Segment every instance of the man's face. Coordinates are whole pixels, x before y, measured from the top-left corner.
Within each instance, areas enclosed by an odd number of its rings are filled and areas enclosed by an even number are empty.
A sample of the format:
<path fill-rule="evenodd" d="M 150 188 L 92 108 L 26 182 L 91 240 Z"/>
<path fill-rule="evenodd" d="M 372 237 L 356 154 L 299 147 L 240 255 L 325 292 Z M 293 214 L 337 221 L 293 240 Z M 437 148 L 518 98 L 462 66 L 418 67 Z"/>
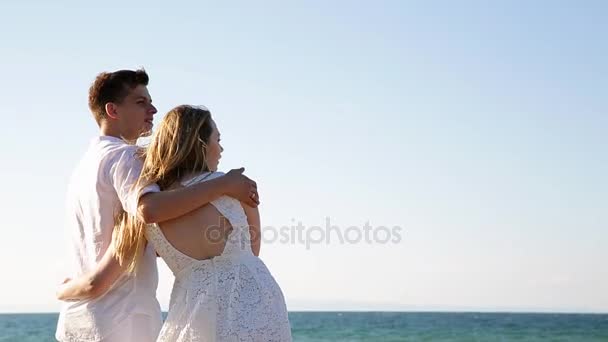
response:
<path fill-rule="evenodd" d="M 135 140 L 140 137 L 150 135 L 153 127 L 153 117 L 157 112 L 156 108 L 152 105 L 151 97 L 145 85 L 139 85 L 132 89 L 121 103 L 116 104 L 115 108 L 122 137 L 128 140 Z"/>

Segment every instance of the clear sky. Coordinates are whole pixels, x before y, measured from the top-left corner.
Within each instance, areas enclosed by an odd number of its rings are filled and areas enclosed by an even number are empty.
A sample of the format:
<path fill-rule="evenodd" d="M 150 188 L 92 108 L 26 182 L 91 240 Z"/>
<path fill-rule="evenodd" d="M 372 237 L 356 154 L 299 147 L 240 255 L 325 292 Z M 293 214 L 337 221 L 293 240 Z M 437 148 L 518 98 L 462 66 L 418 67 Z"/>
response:
<path fill-rule="evenodd" d="M 220 169 L 244 166 L 260 186 L 262 220 L 272 234 L 302 222 L 305 241 L 267 241 L 262 247 L 262 257 L 283 289 L 290 310 L 508 310 L 608 312 L 608 153 L 608 104 L 608 6 L 602 1 L 504 1 L 307 1 L 143 2 L 48 2 L 14 1 L 0 5 L 0 128 L 3 236 L 0 240 L 0 312 L 58 311 L 53 289 L 67 273 L 63 222 L 65 190 L 71 170 L 97 130 L 87 107 L 87 91 L 97 72 L 144 66 L 151 76 L 150 91 L 159 111 L 155 123 L 175 104 L 204 104 L 210 108 L 220 128 L 225 151 Z M 317 242 L 328 217 L 335 228 L 330 234 L 350 232 L 352 241 L 369 221 L 375 241 Z M 166 310 L 172 277 L 161 260 L 158 297 Z M 388 228 L 392 240 L 384 243 Z"/>

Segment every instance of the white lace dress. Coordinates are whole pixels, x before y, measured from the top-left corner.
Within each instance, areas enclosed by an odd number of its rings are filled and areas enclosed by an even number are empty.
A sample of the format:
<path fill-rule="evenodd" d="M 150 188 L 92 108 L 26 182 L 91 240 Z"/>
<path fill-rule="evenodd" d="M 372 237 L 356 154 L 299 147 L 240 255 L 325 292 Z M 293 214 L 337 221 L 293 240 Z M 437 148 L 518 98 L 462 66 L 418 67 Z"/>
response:
<path fill-rule="evenodd" d="M 197 342 L 220 341 L 291 341 L 291 332 L 284 298 L 280 288 L 261 259 L 252 254 L 248 222 L 240 201 L 224 196 L 211 202 L 219 212 L 229 220 L 233 229 L 230 233 L 223 252 L 220 256 L 204 260 L 197 260 L 182 253 L 173 247 L 156 224 L 148 226 L 146 233 L 148 239 L 176 277 L 171 296 L 169 311 L 157 341 L 186 341 Z M 182 184 L 186 186 L 223 175 L 220 171 L 210 174 L 204 173 Z"/>

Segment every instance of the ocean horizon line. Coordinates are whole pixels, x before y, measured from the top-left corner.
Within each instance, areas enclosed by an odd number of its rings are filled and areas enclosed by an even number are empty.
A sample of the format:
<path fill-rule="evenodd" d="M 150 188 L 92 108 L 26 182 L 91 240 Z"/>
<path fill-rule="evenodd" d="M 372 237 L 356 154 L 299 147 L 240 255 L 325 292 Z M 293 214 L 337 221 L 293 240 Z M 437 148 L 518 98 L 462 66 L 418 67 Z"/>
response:
<path fill-rule="evenodd" d="M 444 309 L 446 310 L 428 309 L 417 309 L 413 310 L 401 309 L 372 310 L 366 309 L 354 309 L 342 310 L 334 309 L 330 310 L 308 309 L 300 309 L 298 310 L 287 310 L 291 313 L 388 313 L 435 314 L 521 314 L 566 315 L 608 315 L 608 311 L 577 311 L 557 310 L 553 311 L 547 310 L 505 310 L 493 309 L 483 310 L 485 309 L 472 310 Z M 59 311 L 1 311 L 0 315 L 28 315 L 59 314 Z M 163 315 L 167 313 L 167 310 L 162 310 Z"/>

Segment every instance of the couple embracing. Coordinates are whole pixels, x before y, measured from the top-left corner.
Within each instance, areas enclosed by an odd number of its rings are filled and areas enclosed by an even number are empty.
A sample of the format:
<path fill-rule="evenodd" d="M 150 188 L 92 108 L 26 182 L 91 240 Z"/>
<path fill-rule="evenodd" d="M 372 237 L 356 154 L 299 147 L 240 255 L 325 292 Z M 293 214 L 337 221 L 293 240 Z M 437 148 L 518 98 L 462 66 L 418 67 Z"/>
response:
<path fill-rule="evenodd" d="M 261 238 L 257 185 L 238 169 L 223 173 L 217 170 L 223 149 L 220 143 L 220 133 L 208 109 L 201 106 L 180 105 L 169 111 L 152 135 L 153 117 L 157 112 L 147 88 L 149 77 L 144 70 L 122 70 L 99 74 L 89 90 L 89 107 L 99 127 L 99 136 L 94 138 L 72 174 L 67 194 L 67 227 L 75 272 L 60 285 L 56 295 L 63 302 L 56 334 L 58 341 L 200 341 L 291 341 L 290 325 L 282 291 L 259 256 Z M 163 323 L 156 295 L 158 280 L 156 255 L 163 258 L 175 277 L 167 319 Z M 151 142 L 144 148 L 135 145 L 137 138 L 152 134 Z"/>

